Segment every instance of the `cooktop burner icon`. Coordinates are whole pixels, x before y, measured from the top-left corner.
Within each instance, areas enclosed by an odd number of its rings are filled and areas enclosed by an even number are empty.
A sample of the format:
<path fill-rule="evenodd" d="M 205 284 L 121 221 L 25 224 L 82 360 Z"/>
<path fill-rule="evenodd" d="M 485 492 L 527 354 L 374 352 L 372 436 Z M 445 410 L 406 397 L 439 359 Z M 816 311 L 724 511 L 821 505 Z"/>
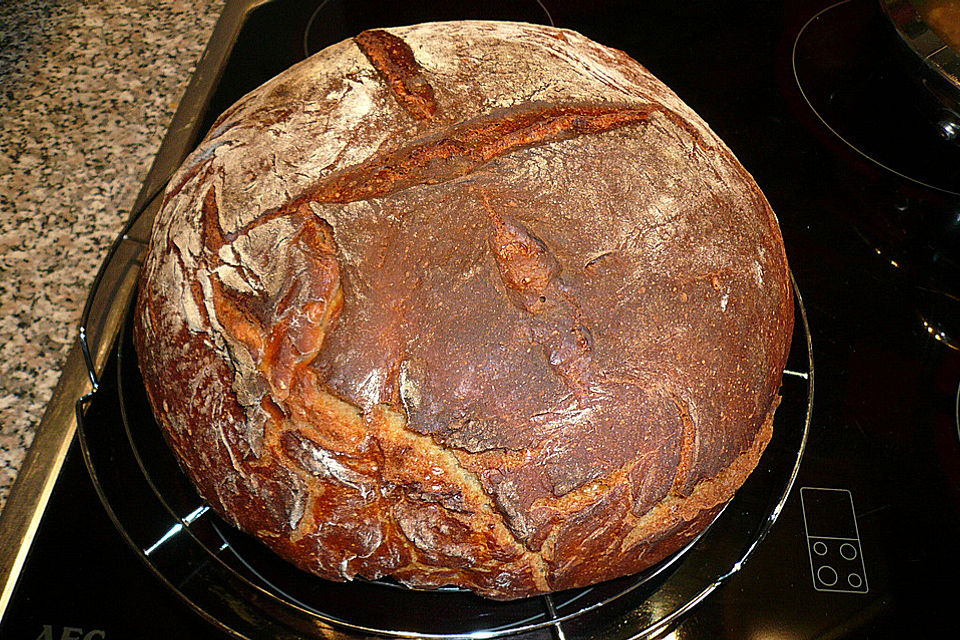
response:
<path fill-rule="evenodd" d="M 814 588 L 819 591 L 831 591 L 853 593 L 868 593 L 868 588 L 865 567 L 851 492 L 845 489 L 801 487 L 801 498 L 806 536 Z"/>

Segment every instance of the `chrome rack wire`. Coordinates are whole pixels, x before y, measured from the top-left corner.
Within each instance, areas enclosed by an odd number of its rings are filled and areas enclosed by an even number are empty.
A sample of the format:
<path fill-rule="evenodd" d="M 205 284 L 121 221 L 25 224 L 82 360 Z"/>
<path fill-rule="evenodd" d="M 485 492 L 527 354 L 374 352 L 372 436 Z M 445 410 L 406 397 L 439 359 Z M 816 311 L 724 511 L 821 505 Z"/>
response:
<path fill-rule="evenodd" d="M 547 611 L 551 620 L 554 620 L 551 630 L 556 640 L 566 640 L 566 636 L 563 630 L 562 621 L 558 619 L 557 611 L 552 596 L 548 594 L 543 597 Z"/>
<path fill-rule="evenodd" d="M 150 194 L 141 207 L 133 212 L 109 248 L 105 257 L 95 276 L 90 291 L 83 308 L 78 329 L 78 342 L 92 387 L 90 391 L 77 401 L 78 411 L 100 387 L 99 370 L 102 366 L 98 361 L 105 351 L 103 343 L 104 329 L 113 308 L 121 305 L 112 305 L 104 297 L 108 295 L 115 295 L 128 276 L 134 277 L 139 274 L 140 257 L 148 242 L 146 238 L 138 238 L 130 233 L 140 221 L 144 213 L 153 205 L 159 206 L 158 199 L 162 194 L 169 180 L 169 176 Z M 95 309 L 101 317 L 94 318 L 100 332 L 93 334 L 96 340 L 91 340 L 91 320 Z M 132 250 L 129 255 L 120 256 L 129 246 Z M 127 259 L 118 264 L 118 256 Z M 105 294 L 104 290 L 105 282 L 109 288 Z M 91 342 L 95 342 L 95 347 L 91 349 Z"/>

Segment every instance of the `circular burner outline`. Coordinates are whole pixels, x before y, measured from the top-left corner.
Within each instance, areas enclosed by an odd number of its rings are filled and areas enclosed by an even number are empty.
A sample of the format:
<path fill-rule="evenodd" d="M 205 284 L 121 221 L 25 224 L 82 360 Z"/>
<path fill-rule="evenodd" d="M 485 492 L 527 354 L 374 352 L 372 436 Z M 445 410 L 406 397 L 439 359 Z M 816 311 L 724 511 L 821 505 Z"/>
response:
<path fill-rule="evenodd" d="M 791 53 L 791 67 L 796 85 L 804 101 L 822 124 L 838 139 L 863 158 L 889 172 L 911 182 L 936 191 L 952 195 L 960 195 L 960 191 L 955 191 L 934 185 L 912 177 L 894 169 L 882 163 L 866 153 L 842 136 L 834 127 L 830 125 L 815 107 L 805 92 L 797 71 L 797 52 L 798 44 L 807 28 L 826 13 L 841 6 L 849 4 L 854 0 L 841 0 L 822 9 L 805 22 L 795 37 Z"/>
<path fill-rule="evenodd" d="M 311 50 L 309 39 L 310 33 L 316 20 L 324 8 L 334 0 L 322 0 L 310 16 L 306 23 L 303 34 L 302 43 L 304 56 L 307 58 L 323 49 Z M 545 14 L 548 22 L 550 26 L 556 26 L 551 13 L 542 0 L 533 0 Z"/>

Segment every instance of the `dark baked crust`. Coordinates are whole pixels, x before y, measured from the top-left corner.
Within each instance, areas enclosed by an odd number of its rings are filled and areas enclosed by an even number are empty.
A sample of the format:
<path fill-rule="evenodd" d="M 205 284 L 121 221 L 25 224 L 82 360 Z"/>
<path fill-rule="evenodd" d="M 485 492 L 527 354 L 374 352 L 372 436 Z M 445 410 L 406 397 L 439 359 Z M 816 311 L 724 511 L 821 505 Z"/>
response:
<path fill-rule="evenodd" d="M 301 567 L 330 579 L 391 575 L 414 586 L 458 585 L 494 598 L 512 598 L 588 584 L 638 571 L 670 553 L 702 529 L 745 480 L 767 444 L 792 328 L 793 308 L 787 265 L 775 216 L 751 177 L 697 115 L 635 61 L 569 31 L 522 24 L 461 21 L 370 32 L 327 49 L 252 92 L 225 113 L 170 183 L 143 271 L 134 332 L 142 370 L 158 421 L 202 495 L 219 512 Z"/>

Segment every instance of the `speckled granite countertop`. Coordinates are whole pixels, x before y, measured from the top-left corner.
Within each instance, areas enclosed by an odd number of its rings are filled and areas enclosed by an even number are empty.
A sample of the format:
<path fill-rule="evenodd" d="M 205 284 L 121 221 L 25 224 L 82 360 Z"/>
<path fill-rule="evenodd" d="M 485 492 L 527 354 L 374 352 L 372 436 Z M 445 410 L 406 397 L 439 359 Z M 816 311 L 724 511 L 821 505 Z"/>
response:
<path fill-rule="evenodd" d="M 0 4 L 0 509 L 5 502 L 74 339 L 82 307 L 99 264 L 126 218 L 178 103 L 222 9 L 223 0 L 189 0 L 56 2 L 52 0 L 28 0 Z"/>

